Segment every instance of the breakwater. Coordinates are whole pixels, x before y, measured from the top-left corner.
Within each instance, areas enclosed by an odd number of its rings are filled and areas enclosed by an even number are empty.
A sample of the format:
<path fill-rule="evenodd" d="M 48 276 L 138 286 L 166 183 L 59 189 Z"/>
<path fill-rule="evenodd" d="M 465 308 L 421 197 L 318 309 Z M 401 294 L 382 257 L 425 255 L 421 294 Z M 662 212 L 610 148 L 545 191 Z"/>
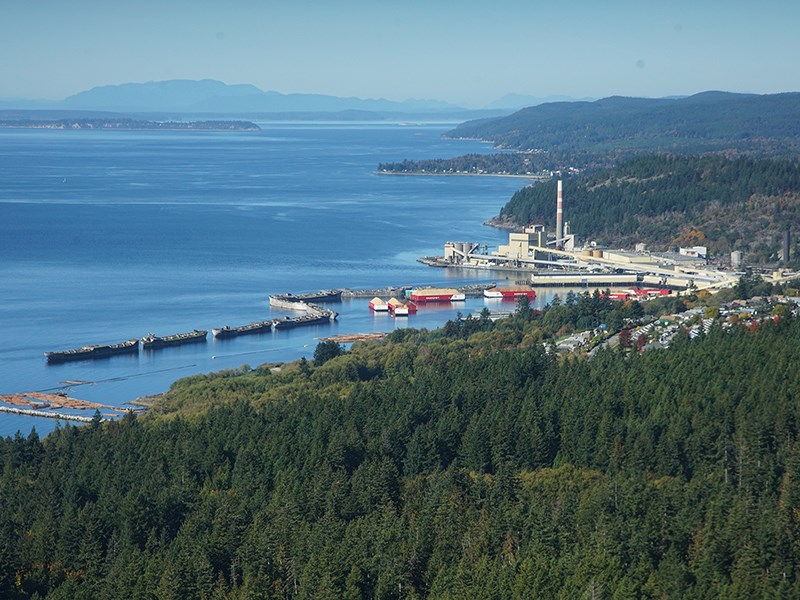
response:
<path fill-rule="evenodd" d="M 63 413 L 53 412 L 48 412 L 43 410 L 25 409 L 10 407 L 0 406 L 0 412 L 29 416 L 39 417 L 88 423 L 92 422 L 93 417 L 88 417 Z M 108 419 L 102 418 L 103 421 Z"/>
<path fill-rule="evenodd" d="M 314 302 L 327 303 L 339 302 L 344 298 L 370 298 L 383 296 L 404 298 L 416 286 L 388 286 L 384 288 L 360 289 L 336 289 L 304 294 L 287 293 L 269 295 L 268 300 L 271 307 L 303 314 L 262 321 L 258 321 L 242 326 L 228 326 L 212 328 L 212 335 L 216 338 L 226 338 L 291 328 L 322 324 L 336 320 L 339 313 Z M 480 297 L 485 289 L 495 287 L 496 283 L 486 284 L 472 284 L 456 288 L 467 297 Z M 101 357 L 88 352 L 67 351 L 76 354 L 73 360 L 87 360 Z M 139 353 L 139 339 L 128 351 Z M 176 334 L 190 337 L 193 334 Z M 101 356 L 110 356 L 110 352 Z M 206 330 L 195 330 L 195 333 Z"/>

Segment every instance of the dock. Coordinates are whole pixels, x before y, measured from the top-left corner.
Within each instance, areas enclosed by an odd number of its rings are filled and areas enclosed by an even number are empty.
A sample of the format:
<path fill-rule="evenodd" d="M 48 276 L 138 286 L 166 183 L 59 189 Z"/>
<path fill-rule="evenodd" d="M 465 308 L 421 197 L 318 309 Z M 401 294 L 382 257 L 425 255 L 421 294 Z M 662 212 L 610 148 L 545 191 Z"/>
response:
<path fill-rule="evenodd" d="M 638 284 L 639 280 L 637 274 L 625 274 L 603 273 L 592 274 L 590 273 L 565 273 L 535 273 L 530 275 L 530 285 L 537 287 L 557 287 L 561 286 L 578 287 L 616 286 L 629 285 L 634 286 Z"/>
<path fill-rule="evenodd" d="M 410 285 L 398 286 L 388 286 L 384 288 L 370 289 L 341 289 L 342 298 L 363 298 L 384 297 L 393 297 L 402 298 L 406 296 L 406 292 L 410 291 L 416 288 L 436 287 L 435 283 L 415 286 Z M 496 287 L 496 282 L 472 284 L 462 286 L 452 286 L 467 297 L 481 297 L 484 290 Z"/>
<path fill-rule="evenodd" d="M 396 287 L 392 286 L 388 286 L 384 288 L 355 290 L 351 289 L 342 289 L 341 292 L 343 298 L 371 298 L 377 296 L 404 296 L 406 291 L 412 289 L 412 286 L 400 286 Z"/>

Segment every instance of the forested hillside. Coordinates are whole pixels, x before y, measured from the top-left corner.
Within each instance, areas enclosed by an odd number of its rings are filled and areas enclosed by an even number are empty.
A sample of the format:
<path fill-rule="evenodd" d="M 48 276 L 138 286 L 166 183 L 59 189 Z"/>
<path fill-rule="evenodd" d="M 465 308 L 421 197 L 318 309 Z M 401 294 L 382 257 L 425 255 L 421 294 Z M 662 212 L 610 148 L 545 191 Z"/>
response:
<path fill-rule="evenodd" d="M 635 314 L 637 304 L 614 305 L 597 296 L 576 298 L 542 313 L 522 307 L 511 320 L 453 322 L 439 332 L 398 330 L 381 344 L 357 344 L 346 354 L 320 352 L 315 362 L 194 377 L 177 382 L 156 416 L 61 429 L 44 439 L 19 437 L 0 442 L 0 598 L 571 598 L 797 598 L 800 594 L 800 403 L 800 320 L 788 318 L 753 329 L 716 327 L 703 337 L 678 339 L 669 350 L 638 354 L 604 351 L 591 360 L 557 357 L 544 351 L 540 341 L 545 332 L 582 318 L 591 326 L 614 310 Z"/>
<path fill-rule="evenodd" d="M 612 167 L 633 157 L 658 153 L 674 155 L 695 155 L 717 153 L 732 157 L 739 156 L 784 158 L 795 157 L 800 151 L 800 93 L 764 95 L 705 92 L 685 98 L 665 98 L 659 99 L 612 97 L 592 102 L 552 102 L 523 109 L 508 116 L 467 121 L 447 133 L 444 137 L 486 140 L 507 151 L 489 155 L 469 155 L 452 158 L 388 162 L 378 165 L 378 172 L 401 174 L 496 174 L 537 175 L 543 171 L 596 170 Z"/>
<path fill-rule="evenodd" d="M 800 147 L 800 93 L 757 95 L 706 92 L 686 98 L 676 99 L 656 99 L 613 97 L 592 102 L 550 103 L 524 109 L 506 117 L 465 122 L 446 135 L 455 138 L 476 138 L 491 141 L 500 147 L 519 150 L 537 150 L 568 161 L 559 168 L 609 165 L 636 154 L 659 152 L 694 154 L 718 151 L 735 152 L 749 155 L 786 156 L 796 153 Z"/>
<path fill-rule="evenodd" d="M 629 246 L 636 242 L 645 242 L 655 247 L 664 247 L 674 244 L 704 244 L 719 254 L 742 249 L 752 261 L 776 260 L 777 238 L 785 229 L 800 224 L 800 164 L 795 160 L 738 158 L 730 160 L 720 156 L 682 157 L 658 155 L 633 159 L 614 168 L 588 175 L 570 177 L 564 184 L 565 219 L 570 222 L 572 232 L 584 239 Z M 517 192 L 501 211 L 500 218 L 517 224 L 544 223 L 553 228 L 556 185 L 554 181 L 531 185 Z"/>

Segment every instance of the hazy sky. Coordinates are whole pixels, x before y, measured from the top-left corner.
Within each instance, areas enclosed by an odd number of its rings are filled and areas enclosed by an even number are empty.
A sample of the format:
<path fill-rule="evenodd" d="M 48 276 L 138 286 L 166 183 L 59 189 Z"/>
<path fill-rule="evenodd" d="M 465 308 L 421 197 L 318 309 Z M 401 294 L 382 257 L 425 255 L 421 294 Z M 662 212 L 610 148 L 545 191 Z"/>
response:
<path fill-rule="evenodd" d="M 509 93 L 603 97 L 611 95 L 660 96 L 689 94 L 710 89 L 763 93 L 800 90 L 800 3 L 795 0 L 562 0 L 480 0 L 369 0 L 218 0 L 0 0 L 0 97 L 59 99 L 98 85 L 171 79 L 216 79 L 229 83 L 251 83 L 266 91 L 316 93 L 367 98 L 432 98 L 477 107 Z"/>

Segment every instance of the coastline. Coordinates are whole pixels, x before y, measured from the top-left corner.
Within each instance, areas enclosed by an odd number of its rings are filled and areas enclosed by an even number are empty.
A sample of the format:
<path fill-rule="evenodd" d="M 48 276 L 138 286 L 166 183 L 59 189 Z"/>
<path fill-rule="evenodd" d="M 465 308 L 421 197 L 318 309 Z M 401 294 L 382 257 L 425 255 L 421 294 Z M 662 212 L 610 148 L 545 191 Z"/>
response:
<path fill-rule="evenodd" d="M 448 173 L 426 172 L 403 172 L 381 171 L 373 171 L 370 173 L 377 175 L 415 176 L 428 176 L 451 177 L 460 177 L 464 176 L 473 177 L 499 177 L 523 179 L 527 179 L 535 181 L 539 181 L 543 178 L 538 175 L 505 174 L 499 173 Z"/>
<path fill-rule="evenodd" d="M 254 123 L 248 121 L 226 120 L 190 121 L 153 121 L 138 119 L 94 119 L 81 118 L 77 119 L 0 119 L 0 129 L 38 129 L 61 130 L 106 130 L 129 131 L 198 131 L 255 132 L 262 131 L 260 127 Z"/>
<path fill-rule="evenodd" d="M 505 218 L 500 218 L 499 215 L 489 220 L 484 222 L 483 225 L 494 228 L 498 229 L 512 232 L 514 231 L 521 232 L 523 228 L 509 219 Z"/>
<path fill-rule="evenodd" d="M 402 147 L 412 155 L 439 152 L 438 126 L 421 128 L 422 137 L 393 124 L 344 127 L 287 123 L 276 135 L 260 137 L 254 153 L 249 134 L 195 136 L 176 133 L 165 136 L 124 136 L 125 143 L 107 143 L 109 131 L 85 130 L 78 139 L 62 130 L 43 136 L 28 128 L 2 138 L 14 176 L 3 180 L 6 195 L 32 201 L 8 205 L 1 230 L 18 233 L 20 224 L 38 223 L 28 242 L 20 245 L 13 235 L 3 235 L 9 256 L 7 284 L 13 298 L 37 297 L 36 307 L 20 302 L 6 302 L 1 312 L 11 343 L 4 349 L 2 392 L 61 389 L 64 382 L 82 380 L 93 384 L 73 388 L 75 395 L 88 401 L 126 405 L 136 398 L 166 392 L 177 379 L 271 361 L 309 358 L 319 337 L 348 333 L 383 332 L 406 327 L 433 328 L 455 317 L 461 306 L 438 306 L 402 321 L 372 314 L 365 305 L 374 294 L 362 290 L 424 283 L 436 287 L 488 279 L 490 274 L 451 275 L 416 264 L 417 255 L 432 254 L 441 245 L 442 223 L 457 222 L 463 238 L 480 238 L 483 222 L 522 184 L 518 179 L 470 179 L 380 178 L 372 176 L 384 147 Z M 114 340 L 113 332 L 132 338 L 149 331 L 186 331 L 267 320 L 291 313 L 265 305 L 266 291 L 307 290 L 344 286 L 357 289 L 343 304 L 341 322 L 179 347 L 100 361 L 47 366 L 42 351 Z M 34 423 L 41 436 L 56 421 L 8 414 L 0 418 L 0 434 L 29 431 Z M 218 155 L 226 158 L 213 169 L 195 169 Z M 478 152 L 478 144 L 461 143 L 457 151 Z M 61 249 L 56 257 L 46 246 L 54 241 Z M 150 224 L 143 232 L 135 226 L 142 221 Z"/>

